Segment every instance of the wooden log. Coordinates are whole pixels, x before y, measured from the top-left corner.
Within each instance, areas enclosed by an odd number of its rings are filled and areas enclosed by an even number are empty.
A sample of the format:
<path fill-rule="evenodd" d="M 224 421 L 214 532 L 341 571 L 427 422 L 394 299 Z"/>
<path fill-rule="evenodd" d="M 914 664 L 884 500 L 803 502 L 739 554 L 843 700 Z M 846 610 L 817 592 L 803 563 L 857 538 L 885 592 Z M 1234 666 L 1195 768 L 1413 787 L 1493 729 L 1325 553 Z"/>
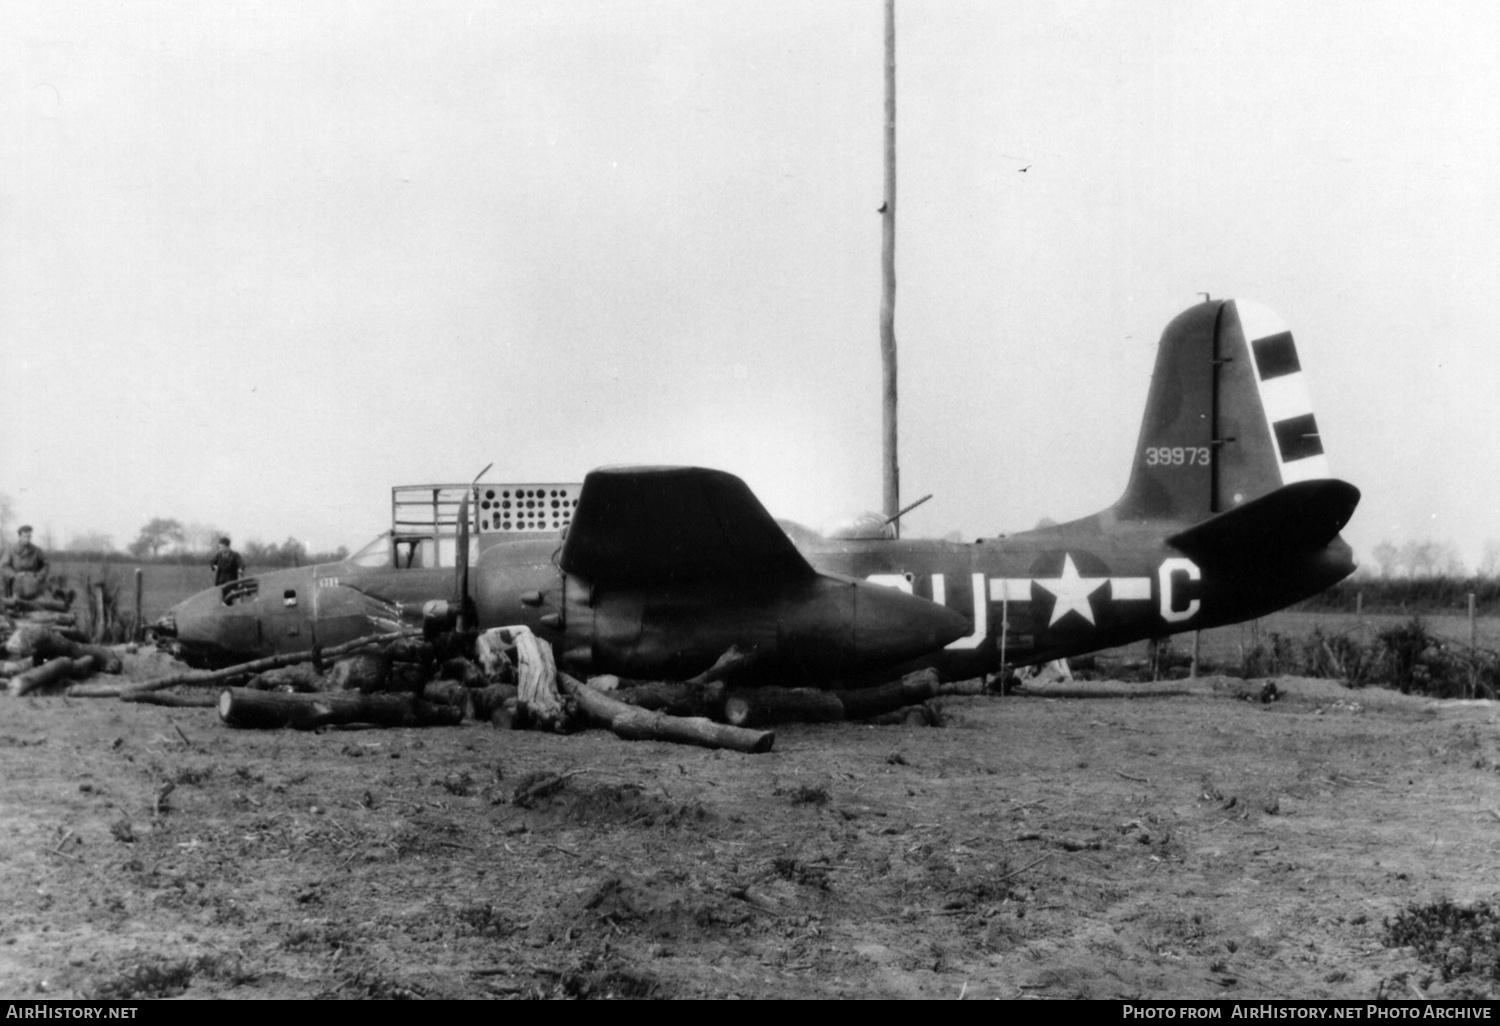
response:
<path fill-rule="evenodd" d="M 558 692 L 557 673 L 550 645 L 540 642 L 527 627 L 508 628 L 516 645 L 518 660 L 518 704 L 535 725 L 547 729 L 562 729 L 569 715 Z"/>
<path fill-rule="evenodd" d="M 29 659 L 8 660 L 0 661 L 0 677 L 9 678 L 28 671 L 35 666 L 34 659 Z"/>
<path fill-rule="evenodd" d="M 49 632 L 47 628 L 41 625 L 22 623 L 18 623 L 15 628 L 5 640 L 5 651 L 14 658 L 25 658 L 34 655 L 34 644 L 37 638 Z"/>
<path fill-rule="evenodd" d="M 91 655 L 95 658 L 100 673 L 117 674 L 122 672 L 123 664 L 118 654 L 106 646 L 82 643 L 68 639 L 55 630 L 47 630 L 35 636 L 32 643 L 35 655 L 46 660 L 65 656 L 76 659 Z"/>
<path fill-rule="evenodd" d="M 1027 696 L 1057 698 L 1119 698 L 1187 696 L 1228 698 L 1266 703 L 1276 700 L 1278 693 L 1274 680 L 1245 680 L 1227 677 L 1203 677 L 1179 682 L 1160 681 L 1141 684 L 1134 684 L 1116 681 L 1072 681 L 1024 682 L 1015 686 L 1014 693 Z"/>
<path fill-rule="evenodd" d="M 856 690 L 840 690 L 832 693 L 841 701 L 845 718 L 852 720 L 866 719 L 909 706 L 919 705 L 937 694 L 940 682 L 935 670 L 927 668 L 907 674 L 898 680 L 872 688 Z"/>
<path fill-rule="evenodd" d="M 392 663 L 386 687 L 389 692 L 419 694 L 428 682 L 430 667 L 415 663 Z"/>
<path fill-rule="evenodd" d="M 256 675 L 247 682 L 245 686 L 255 690 L 269 691 L 278 690 L 306 693 L 311 693 L 329 690 L 328 680 L 309 665 L 304 663 L 270 670 Z"/>
<path fill-rule="evenodd" d="M 909 673 L 899 680 L 871 688 L 838 690 L 803 688 L 792 689 L 768 687 L 730 692 L 725 699 L 723 716 L 726 721 L 737 726 L 764 725 L 785 722 L 835 722 L 841 720 L 867 720 L 921 704 L 938 694 L 940 682 L 935 671 L 929 668 Z"/>
<path fill-rule="evenodd" d="M 11 679 L 8 686 L 10 693 L 19 697 L 38 688 L 68 680 L 86 677 L 94 671 L 95 661 L 92 656 L 85 656 L 79 660 L 63 656 L 51 660 Z"/>
<path fill-rule="evenodd" d="M 210 693 L 194 693 L 182 694 L 167 692 L 143 692 L 121 696 L 121 700 L 127 702 L 172 707 L 215 707 L 218 702 L 218 696 Z"/>
<path fill-rule="evenodd" d="M 774 744 L 775 732 L 751 730 L 717 723 L 702 717 L 675 717 L 634 707 L 602 693 L 562 672 L 556 676 L 560 685 L 595 722 L 612 730 L 616 735 L 629 740 L 657 740 L 752 753 L 769 752 Z"/>
<path fill-rule="evenodd" d="M 60 599 L 55 599 L 38 597 L 29 599 L 15 598 L 3 598 L 3 609 L 20 613 L 31 611 L 70 612 L 70 604 Z"/>
<path fill-rule="evenodd" d="M 479 688 L 491 683 L 482 669 L 475 662 L 463 657 L 455 657 L 444 662 L 438 670 L 437 679 L 454 682 L 465 688 Z"/>
<path fill-rule="evenodd" d="M 659 682 L 641 682 L 609 693 L 627 704 L 651 711 L 658 711 L 675 716 L 694 716 L 721 719 L 727 692 L 723 683 L 717 681 L 706 684 Z M 591 679 L 590 686 L 595 686 Z"/>
<path fill-rule="evenodd" d="M 411 694 L 324 693 L 313 695 L 255 691 L 232 687 L 221 692 L 216 701 L 220 717 L 229 726 L 247 728 L 272 728 L 291 727 L 302 731 L 335 724 L 369 723 L 391 727 L 447 726 L 461 723 L 463 710 L 452 706 L 431 704 Z"/>
<path fill-rule="evenodd" d="M 733 645 L 707 670 L 689 679 L 688 684 L 703 684 L 726 680 L 729 675 L 752 664 L 757 656 L 755 651 L 744 651 L 736 645 Z"/>
<path fill-rule="evenodd" d="M 360 652 L 338 660 L 328 673 L 330 691 L 356 691 L 365 694 L 387 691 L 390 674 L 390 663 L 381 653 L 369 652 Z"/>
<path fill-rule="evenodd" d="M 924 703 L 890 711 L 868 719 L 870 723 L 882 726 L 934 726 L 936 722 L 932 709 Z"/>
<path fill-rule="evenodd" d="M 458 682 L 450 680 L 440 680 L 427 683 L 421 691 L 421 699 L 433 704 L 453 706 L 462 710 L 466 717 L 472 713 L 473 705 L 471 697 L 472 691 Z"/>
<path fill-rule="evenodd" d="M 95 683 L 84 683 L 71 685 L 65 693 L 68 697 L 91 698 L 125 698 L 121 693 L 121 685 L 114 683 L 107 684 Z"/>
<path fill-rule="evenodd" d="M 979 677 L 961 681 L 940 682 L 937 691 L 937 695 L 948 696 L 974 696 L 999 693 L 998 681 L 992 686 L 986 677 Z"/>
<path fill-rule="evenodd" d="M 434 646 L 419 635 L 414 635 L 396 640 L 386 647 L 386 655 L 394 662 L 403 662 L 429 664 L 434 661 Z"/>
<path fill-rule="evenodd" d="M 477 720 L 489 720 L 493 722 L 494 714 L 509 702 L 514 703 L 517 695 L 517 686 L 513 684 L 495 684 L 482 688 L 472 689 L 470 697 L 473 710 L 473 718 Z"/>
<path fill-rule="evenodd" d="M 512 683 L 516 678 L 515 647 L 510 634 L 505 628 L 492 628 L 480 633 L 475 644 L 476 660 L 490 683 Z"/>
<path fill-rule="evenodd" d="M 613 718 L 609 725 L 613 733 L 626 740 L 651 740 L 733 750 L 748 754 L 758 754 L 770 752 L 776 735 L 771 731 L 750 730 L 719 723 L 703 717 L 679 717 L 632 707 Z"/>
<path fill-rule="evenodd" d="M 76 615 L 70 612 L 59 612 L 39 610 L 33 610 L 21 614 L 18 618 L 26 622 L 45 626 L 76 627 L 77 623 Z"/>
<path fill-rule="evenodd" d="M 839 697 L 829 691 L 810 688 L 795 688 L 764 687 L 756 689 L 730 692 L 725 699 L 724 718 L 730 724 L 741 727 L 747 727 L 786 722 L 836 722 L 845 719 L 844 706 Z"/>
<path fill-rule="evenodd" d="M 503 701 L 501 705 L 491 710 L 489 718 L 492 725 L 497 729 L 515 729 L 524 726 L 524 718 L 520 710 L 518 700 L 514 698 L 510 698 Z"/>
<path fill-rule="evenodd" d="M 315 651 L 291 653 L 268 657 L 213 671 L 188 671 L 120 688 L 119 694 L 158 690 L 178 685 L 215 684 L 281 667 L 319 659 L 338 657 L 368 645 L 384 644 L 411 635 L 407 630 L 362 637 L 332 648 Z"/>

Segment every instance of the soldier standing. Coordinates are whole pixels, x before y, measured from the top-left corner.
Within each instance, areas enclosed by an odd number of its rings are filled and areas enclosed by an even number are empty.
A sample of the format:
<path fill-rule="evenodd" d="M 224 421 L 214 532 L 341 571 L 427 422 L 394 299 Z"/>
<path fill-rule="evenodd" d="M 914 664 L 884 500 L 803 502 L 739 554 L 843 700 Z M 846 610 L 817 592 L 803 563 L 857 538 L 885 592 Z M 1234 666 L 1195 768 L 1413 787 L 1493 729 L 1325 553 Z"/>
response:
<path fill-rule="evenodd" d="M 22 525 L 18 531 L 18 542 L 6 554 L 0 565 L 0 572 L 5 596 L 30 599 L 41 595 L 47 575 L 48 564 L 44 552 L 31 542 L 33 530 L 31 525 Z"/>
<path fill-rule="evenodd" d="M 241 556 L 231 548 L 230 538 L 226 535 L 219 538 L 217 550 L 210 563 L 215 575 L 215 587 L 239 580 L 244 574 L 245 565 Z"/>

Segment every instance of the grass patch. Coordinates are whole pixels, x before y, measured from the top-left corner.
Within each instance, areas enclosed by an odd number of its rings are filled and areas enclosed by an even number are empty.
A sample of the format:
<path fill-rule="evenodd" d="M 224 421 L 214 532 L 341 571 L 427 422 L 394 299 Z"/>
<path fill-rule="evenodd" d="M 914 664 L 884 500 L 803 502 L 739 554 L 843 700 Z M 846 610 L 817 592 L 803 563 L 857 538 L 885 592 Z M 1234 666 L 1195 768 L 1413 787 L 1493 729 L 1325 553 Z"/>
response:
<path fill-rule="evenodd" d="M 1444 900 L 1424 905 L 1411 905 L 1393 920 L 1386 918 L 1384 942 L 1388 947 L 1413 947 L 1421 960 L 1437 969 L 1445 982 L 1466 977 L 1493 983 L 1500 982 L 1500 913 L 1485 902 L 1466 907 Z"/>

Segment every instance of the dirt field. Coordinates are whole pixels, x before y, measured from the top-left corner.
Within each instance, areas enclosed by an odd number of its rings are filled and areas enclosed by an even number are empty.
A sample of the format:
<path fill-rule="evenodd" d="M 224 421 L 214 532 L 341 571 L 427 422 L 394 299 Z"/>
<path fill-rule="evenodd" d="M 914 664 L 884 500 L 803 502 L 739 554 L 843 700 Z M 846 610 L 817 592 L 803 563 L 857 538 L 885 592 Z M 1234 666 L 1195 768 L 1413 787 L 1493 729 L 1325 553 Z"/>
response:
<path fill-rule="evenodd" d="M 1480 703 L 1435 710 L 1422 700 L 1291 678 L 1269 707 L 1212 697 L 1112 699 L 946 698 L 944 727 L 784 726 L 770 755 L 750 756 L 622 740 L 598 731 L 568 737 L 468 727 L 314 733 L 231 731 L 208 709 L 168 710 L 107 700 L 0 698 L 0 822 L 0 994 L 7 996 L 401 997 L 618 996 L 684 997 L 1370 997 L 1493 993 L 1494 982 L 1468 972 L 1447 983 L 1410 948 L 1385 948 L 1383 922 L 1413 903 L 1493 899 L 1500 803 L 1496 709 Z M 556 793 L 513 800 L 535 773 L 567 774 Z"/>

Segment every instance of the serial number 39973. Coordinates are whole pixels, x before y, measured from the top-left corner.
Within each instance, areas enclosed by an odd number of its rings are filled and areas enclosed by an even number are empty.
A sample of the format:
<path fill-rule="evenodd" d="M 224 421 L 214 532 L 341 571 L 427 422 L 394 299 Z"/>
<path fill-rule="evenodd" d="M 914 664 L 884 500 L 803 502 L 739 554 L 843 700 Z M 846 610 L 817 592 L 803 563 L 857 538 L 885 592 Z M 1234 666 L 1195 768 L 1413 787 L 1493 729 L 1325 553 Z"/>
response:
<path fill-rule="evenodd" d="M 1145 462 L 1147 466 L 1167 466 L 1208 465 L 1211 450 L 1207 447 L 1145 447 Z"/>

